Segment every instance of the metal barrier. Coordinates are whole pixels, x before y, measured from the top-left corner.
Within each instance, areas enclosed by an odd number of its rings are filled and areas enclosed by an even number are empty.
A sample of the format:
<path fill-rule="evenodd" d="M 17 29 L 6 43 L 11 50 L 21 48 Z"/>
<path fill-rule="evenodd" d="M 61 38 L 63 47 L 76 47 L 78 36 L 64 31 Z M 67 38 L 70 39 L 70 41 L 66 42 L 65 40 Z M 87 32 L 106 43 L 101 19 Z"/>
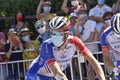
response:
<path fill-rule="evenodd" d="M 21 76 L 22 74 L 24 79 L 25 78 L 25 74 L 26 72 L 25 67 L 25 63 L 28 62 L 29 62 L 29 65 L 31 63 L 33 59 L 28 59 L 30 60 L 22 60 L 16 61 L 2 62 L 0 64 L 0 80 L 10 80 L 8 79 L 4 79 L 8 77 L 9 73 L 9 67 L 8 69 L 9 65 L 9 63 L 12 67 L 13 71 L 11 72 L 14 72 L 14 68 L 13 70 L 14 67 L 14 65 L 15 63 L 18 67 L 18 74 L 19 72 L 18 76 L 19 80 L 24 80 L 20 78 L 22 77 Z M 78 53 L 80 52 L 78 51 L 77 50 L 77 54 L 74 55 L 74 59 L 76 59 L 77 63 L 78 64 L 74 63 L 75 62 L 71 62 L 70 66 L 71 80 L 87 80 L 87 75 L 83 76 L 83 71 L 81 70 L 86 69 L 87 62 L 86 61 L 82 55 Z M 100 62 L 100 63 L 102 66 L 105 72 L 106 78 L 106 80 L 107 80 L 107 71 L 105 67 L 103 62 Z M 19 67 L 19 63 L 24 63 L 22 64 L 23 68 L 23 74 L 20 73 Z M 93 44 L 97 44 L 100 42 L 94 42 L 90 43 L 84 43 L 86 44 L 90 44 L 88 45 Z M 78 68 L 77 72 L 78 70 L 77 76 L 73 73 L 75 73 L 75 69 L 76 69 Z M 95 52 L 96 55 L 103 53 L 101 52 Z M 28 50 L 23 50 L 26 51 L 32 51 L 35 49 L 30 49 Z M 12 53 L 21 52 L 19 51 L 13 51 Z M 82 65 L 84 62 L 85 66 L 83 67 Z M 1 52 L 0 54 L 4 54 L 4 52 Z M 74 66 L 76 64 L 77 66 L 75 66 L 76 68 L 74 68 Z M 65 72 L 66 75 L 67 71 L 67 69 Z M 87 72 L 84 72 L 85 75 Z M 99 58 L 98 56 L 97 58 Z M 77 67 L 78 65 L 79 67 Z"/>

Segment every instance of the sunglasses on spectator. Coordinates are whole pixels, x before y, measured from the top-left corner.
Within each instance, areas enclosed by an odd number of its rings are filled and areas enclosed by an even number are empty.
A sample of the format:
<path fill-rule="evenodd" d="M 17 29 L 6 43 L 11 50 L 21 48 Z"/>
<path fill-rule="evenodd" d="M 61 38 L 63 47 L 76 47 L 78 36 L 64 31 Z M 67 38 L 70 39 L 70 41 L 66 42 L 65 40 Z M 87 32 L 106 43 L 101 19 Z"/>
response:
<path fill-rule="evenodd" d="M 36 29 L 43 28 L 45 26 L 43 25 L 36 27 Z"/>
<path fill-rule="evenodd" d="M 103 20 L 110 20 L 112 18 L 106 18 Z"/>

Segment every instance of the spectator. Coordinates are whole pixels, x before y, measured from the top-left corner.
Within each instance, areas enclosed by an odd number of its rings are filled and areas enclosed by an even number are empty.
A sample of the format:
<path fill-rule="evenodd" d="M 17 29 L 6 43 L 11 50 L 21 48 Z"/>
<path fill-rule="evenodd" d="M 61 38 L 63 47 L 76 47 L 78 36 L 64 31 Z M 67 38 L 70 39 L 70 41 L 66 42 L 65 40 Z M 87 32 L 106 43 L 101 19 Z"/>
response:
<path fill-rule="evenodd" d="M 25 16 L 23 12 L 19 11 L 17 11 L 17 13 L 15 15 L 15 21 L 13 25 L 12 24 L 11 28 L 14 28 L 17 33 L 20 34 L 20 30 L 23 28 L 28 27 L 28 23 L 27 25 L 25 21 Z"/>
<path fill-rule="evenodd" d="M 10 61 L 14 61 L 23 60 L 22 55 L 23 47 L 22 43 L 17 35 L 17 32 L 12 28 L 10 28 L 8 34 L 8 38 L 7 42 L 5 46 L 5 52 L 11 54 L 9 60 Z M 20 76 L 20 80 L 23 80 L 23 74 L 24 76 L 23 71 L 23 65 L 21 62 L 19 63 L 8 64 L 8 70 L 9 74 L 8 75 L 8 79 L 13 80 L 19 80 L 19 74 Z M 12 51 L 17 51 L 20 50 L 21 52 L 12 53 Z"/>
<path fill-rule="evenodd" d="M 50 32 L 48 31 L 46 31 L 46 26 L 47 26 L 45 21 L 41 20 L 39 20 L 35 22 L 35 28 L 39 34 L 37 38 L 38 42 L 39 40 L 40 42 L 41 43 L 47 39 L 50 38 Z"/>
<path fill-rule="evenodd" d="M 50 13 L 51 9 L 51 5 L 52 5 L 50 0 L 45 0 L 47 1 L 41 0 L 40 1 L 40 2 L 37 8 L 36 18 L 39 20 L 44 20 L 47 24 L 48 22 L 51 18 L 52 18 L 56 16 L 56 14 L 54 13 Z M 41 7 L 43 9 L 43 13 L 42 14 Z"/>
<path fill-rule="evenodd" d="M 49 38 L 50 36 L 49 27 L 48 29 L 48 24 L 49 20 L 56 16 L 56 14 L 54 13 L 49 12 L 51 11 L 51 5 L 52 5 L 50 0 L 45 0 L 47 1 L 41 0 L 40 1 L 40 2 L 37 8 L 36 16 L 37 20 L 41 20 L 46 22 L 46 27 L 45 25 L 46 30 L 45 34 L 43 39 L 45 39 L 43 41 Z M 43 10 L 43 12 L 41 12 L 41 7 Z"/>
<path fill-rule="evenodd" d="M 104 21 L 103 16 L 105 12 L 112 11 L 112 8 L 108 6 L 105 4 L 105 0 L 98 0 L 98 4 L 94 7 L 91 9 L 90 8 L 89 14 L 89 18 L 97 23 L 96 25 L 97 37 L 97 41 L 99 41 L 100 40 L 101 30 L 104 24 Z M 100 44 L 98 44 L 99 48 L 99 49 L 101 52 L 101 48 Z"/>
<path fill-rule="evenodd" d="M 86 5 L 83 1 L 84 0 L 70 0 L 71 2 L 72 7 L 68 8 L 70 7 L 67 7 L 68 0 L 64 0 L 64 1 L 61 8 L 66 14 L 75 13 L 76 13 L 76 14 L 81 12 L 82 11 L 86 11 L 87 10 L 87 6 Z"/>
<path fill-rule="evenodd" d="M 8 61 L 9 55 L 11 54 L 7 53 L 5 55 L 4 51 L 4 47 L 6 43 L 6 37 L 4 32 L 3 31 L 5 26 L 3 21 L 0 21 L 0 62 L 4 62 Z M 0 79 L 2 80 L 6 80 L 6 75 L 7 77 L 6 73 L 7 74 L 6 68 L 6 64 L 2 64 L 1 66 L 0 64 Z"/>
<path fill-rule="evenodd" d="M 101 30 L 101 34 L 107 27 L 111 26 L 111 20 L 110 20 L 113 15 L 113 13 L 111 12 L 105 12 L 103 16 L 104 21 L 105 25 L 104 24 Z"/>
<path fill-rule="evenodd" d="M 71 26 L 69 30 L 72 36 L 73 35 L 74 37 L 76 30 L 75 32 L 75 27 L 77 16 L 77 14 L 75 13 L 71 13 L 70 16 L 70 20 Z"/>
<path fill-rule="evenodd" d="M 113 8 L 112 12 L 114 13 L 112 14 L 120 13 L 120 0 L 116 0 L 116 1 L 115 5 L 114 3 L 112 7 Z"/>
<path fill-rule="evenodd" d="M 40 46 L 40 45 L 39 41 L 35 40 L 31 40 L 32 34 L 32 32 L 30 32 L 29 28 L 23 28 L 22 30 L 21 28 L 21 31 L 20 35 L 21 33 L 21 38 L 24 43 L 25 50 L 26 49 L 35 49 L 35 51 L 28 51 L 23 53 L 22 55 L 24 60 L 29 59 L 34 59 L 38 56 L 39 52 L 38 50 Z M 26 62 L 25 64 L 26 72 L 30 63 Z"/>
<path fill-rule="evenodd" d="M 96 31 L 96 22 L 92 20 L 88 19 L 88 16 L 84 14 L 80 14 L 82 15 L 79 15 L 76 25 L 76 36 L 80 37 L 80 38 L 84 43 L 88 43 L 93 42 L 95 41 Z M 86 44 L 86 45 L 94 55 L 96 58 L 96 55 L 94 53 L 99 51 L 98 46 L 97 44 Z M 91 65 L 88 63 L 87 68 L 88 80 L 94 80 L 92 77 L 92 79 L 89 77 L 94 76 L 94 74 L 93 76 L 94 71 Z"/>

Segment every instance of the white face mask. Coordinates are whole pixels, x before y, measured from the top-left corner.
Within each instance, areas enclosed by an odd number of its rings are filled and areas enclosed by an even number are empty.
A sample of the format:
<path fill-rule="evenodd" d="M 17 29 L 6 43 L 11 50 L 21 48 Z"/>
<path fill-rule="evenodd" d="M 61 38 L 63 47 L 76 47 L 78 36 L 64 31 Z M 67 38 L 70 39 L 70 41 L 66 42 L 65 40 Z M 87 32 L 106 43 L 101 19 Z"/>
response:
<path fill-rule="evenodd" d="M 71 5 L 74 6 L 78 5 L 79 4 L 78 1 L 71 1 Z"/>
<path fill-rule="evenodd" d="M 30 41 L 30 37 L 29 36 L 25 36 L 21 38 L 23 39 L 22 40 L 25 42 Z"/>
<path fill-rule="evenodd" d="M 99 5 L 103 5 L 105 2 L 105 0 L 98 0 L 98 3 Z"/>
<path fill-rule="evenodd" d="M 52 7 L 46 6 L 43 7 L 44 12 L 50 12 L 51 8 Z"/>
<path fill-rule="evenodd" d="M 105 20 L 105 22 L 106 24 L 111 25 L 111 20 Z"/>
<path fill-rule="evenodd" d="M 52 36 L 51 39 L 53 43 L 56 47 L 60 47 L 64 42 L 63 40 L 63 36 Z"/>
<path fill-rule="evenodd" d="M 39 34 L 41 34 L 41 35 L 45 33 L 46 29 L 45 31 L 45 27 L 41 28 L 41 26 L 38 30 Z"/>
<path fill-rule="evenodd" d="M 87 20 L 88 18 L 87 14 L 80 14 L 78 17 L 79 19 L 83 18 L 83 20 Z"/>

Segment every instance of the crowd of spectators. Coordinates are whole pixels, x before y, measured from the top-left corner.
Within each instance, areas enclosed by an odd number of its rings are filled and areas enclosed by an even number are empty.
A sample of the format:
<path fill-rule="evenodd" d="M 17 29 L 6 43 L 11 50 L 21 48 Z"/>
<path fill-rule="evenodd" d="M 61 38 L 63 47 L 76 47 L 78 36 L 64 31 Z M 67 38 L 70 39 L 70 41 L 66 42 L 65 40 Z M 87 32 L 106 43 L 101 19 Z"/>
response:
<path fill-rule="evenodd" d="M 5 52 L 5 54 L 0 54 L 0 62 L 16 61 L 20 60 L 33 59 L 37 57 L 39 53 L 40 49 L 40 44 L 47 39 L 50 38 L 50 32 L 48 27 L 49 25 L 49 20 L 58 15 L 55 13 L 50 13 L 51 7 L 52 4 L 50 0 L 44 1 L 45 0 L 40 0 L 39 4 L 36 10 L 36 17 L 37 21 L 36 21 L 34 26 L 35 30 L 39 33 L 38 37 L 36 39 L 32 39 L 33 37 L 33 32 L 31 32 L 30 27 L 26 22 L 24 13 L 20 11 L 15 11 L 17 12 L 15 15 L 15 21 L 12 25 L 8 30 L 7 35 L 4 31 L 4 28 L 5 26 L 3 22 L 0 22 L 0 27 L 1 25 L 0 32 L 0 52 Z M 88 11 L 88 9 L 86 3 L 82 0 L 70 0 L 71 4 L 71 7 L 68 7 L 67 4 L 69 0 L 64 0 L 62 6 L 61 4 L 61 9 L 65 14 L 69 15 L 69 19 L 71 23 L 71 28 L 69 29 L 72 36 L 73 35 L 74 35 L 78 37 L 85 43 L 95 42 L 100 40 L 100 36 L 103 31 L 108 27 L 111 25 L 110 20 L 111 17 L 116 13 L 120 12 L 120 0 L 116 0 L 116 3 L 111 6 L 106 5 L 105 0 L 98 0 L 98 4 L 97 4 L 92 8 Z M 22 62 L 18 63 L 10 64 L 6 67 L 3 65 L 2 64 L 3 72 L 5 72 L 6 68 L 8 68 L 9 75 L 8 73 L 7 77 L 2 77 L 3 79 L 8 78 L 11 80 L 16 79 L 14 80 L 19 80 L 19 76 L 18 76 L 20 73 L 20 80 L 23 80 L 25 72 L 23 72 L 23 68 L 24 66 L 26 70 L 26 72 L 29 65 L 28 63 L 25 63 L 25 67 Z M 93 53 L 101 51 L 101 47 L 100 44 L 93 44 L 89 45 L 89 43 L 87 46 Z M 88 77 L 90 80 L 94 80 L 95 75 L 92 74 L 94 73 L 91 67 L 88 62 L 88 66 L 84 66 L 86 65 L 84 63 L 82 68 L 87 67 Z M 79 70 L 76 68 L 74 68 L 74 76 L 79 76 Z M 78 60 L 73 60 L 74 62 L 73 66 L 78 66 L 77 61 Z M 34 49 L 34 51 L 32 51 L 24 52 L 25 49 Z M 99 61 L 101 61 L 102 57 L 103 56 L 99 55 Z M 17 51 L 20 50 L 20 52 L 14 53 L 11 52 L 13 51 Z M 85 73 L 85 70 L 81 69 L 83 70 L 83 73 Z M 3 76 L 7 75 L 4 73 Z M 95 53 L 94 56 L 96 56 Z M 1 73 L 0 76 L 1 78 Z M 1 68 L 1 64 L 0 66 Z"/>

